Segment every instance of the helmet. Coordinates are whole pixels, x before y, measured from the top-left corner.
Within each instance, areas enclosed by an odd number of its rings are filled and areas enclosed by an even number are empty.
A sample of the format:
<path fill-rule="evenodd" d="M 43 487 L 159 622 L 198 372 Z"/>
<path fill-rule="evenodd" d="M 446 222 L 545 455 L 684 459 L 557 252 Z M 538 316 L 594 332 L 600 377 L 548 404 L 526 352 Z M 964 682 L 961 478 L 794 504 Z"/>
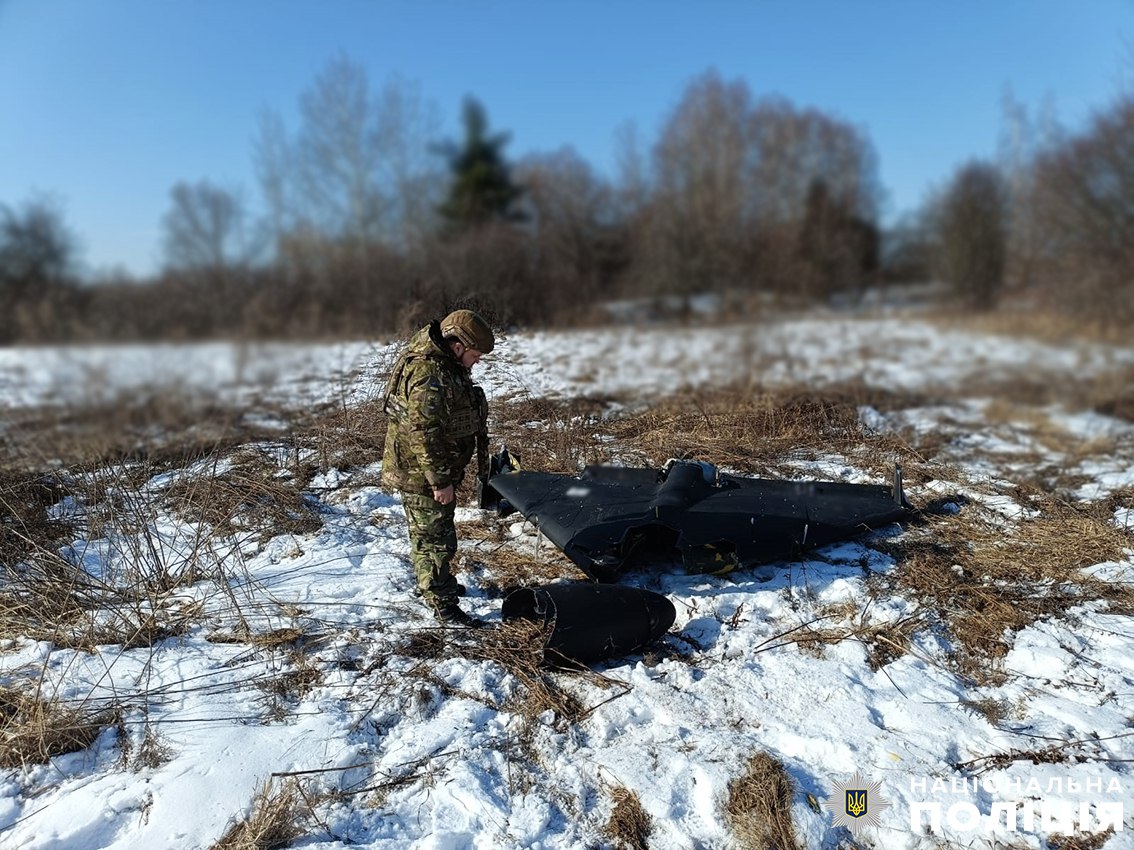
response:
<path fill-rule="evenodd" d="M 441 322 L 441 332 L 443 337 L 455 337 L 467 348 L 475 349 L 483 354 L 491 353 L 494 346 L 494 338 L 492 330 L 487 321 L 476 312 L 464 308 L 450 313 Z"/>

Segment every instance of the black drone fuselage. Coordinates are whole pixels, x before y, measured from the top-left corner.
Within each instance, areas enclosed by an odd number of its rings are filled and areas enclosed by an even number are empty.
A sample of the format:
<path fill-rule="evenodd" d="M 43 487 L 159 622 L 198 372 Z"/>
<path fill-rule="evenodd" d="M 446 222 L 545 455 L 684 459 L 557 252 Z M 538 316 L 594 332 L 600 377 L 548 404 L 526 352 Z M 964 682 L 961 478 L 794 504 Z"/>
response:
<path fill-rule="evenodd" d="M 589 465 L 582 474 L 575 476 L 528 471 L 502 471 L 489 477 L 486 489 L 493 501 L 498 495 L 532 522 L 580 568 L 600 581 L 615 580 L 623 570 L 679 565 L 692 572 L 720 572 L 793 558 L 803 551 L 858 535 L 910 516 L 897 473 L 894 486 L 762 479 L 719 473 L 709 464 L 675 461 L 666 470 Z M 507 462 L 494 459 L 493 467 L 507 470 Z"/>

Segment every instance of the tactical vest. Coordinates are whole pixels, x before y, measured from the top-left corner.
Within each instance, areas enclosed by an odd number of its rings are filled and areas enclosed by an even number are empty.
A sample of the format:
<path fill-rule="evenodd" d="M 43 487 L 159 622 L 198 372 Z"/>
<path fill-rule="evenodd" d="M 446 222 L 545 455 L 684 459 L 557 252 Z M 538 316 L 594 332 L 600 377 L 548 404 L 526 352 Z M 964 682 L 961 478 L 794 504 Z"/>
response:
<path fill-rule="evenodd" d="M 428 328 L 418 333 L 398 358 L 391 370 L 384 395 L 383 408 L 389 419 L 386 449 L 383 460 L 383 482 L 404 491 L 430 492 L 425 472 L 441 472 L 457 482 L 481 441 L 487 446 L 487 403 L 483 391 L 473 383 L 470 375 L 442 345 L 437 329 Z M 420 437 L 414 430 L 415 420 L 423 411 L 412 411 L 409 398 L 411 383 L 426 377 L 436 383 L 445 412 L 440 425 L 440 441 L 443 446 L 442 458 L 437 459 L 441 469 L 427 470 L 423 464 Z"/>
<path fill-rule="evenodd" d="M 484 427 L 488 415 L 486 398 L 482 388 L 474 384 L 468 376 L 460 374 L 456 369 L 441 367 L 451 374 L 452 380 L 441 383 L 448 414 L 448 423 L 446 434 L 453 439 L 476 436 Z M 406 351 L 400 356 L 390 374 L 384 397 L 383 409 L 392 423 L 400 424 L 409 420 L 411 412 L 408 407 L 406 378 L 413 375 L 415 361 L 430 359 L 428 355 Z"/>

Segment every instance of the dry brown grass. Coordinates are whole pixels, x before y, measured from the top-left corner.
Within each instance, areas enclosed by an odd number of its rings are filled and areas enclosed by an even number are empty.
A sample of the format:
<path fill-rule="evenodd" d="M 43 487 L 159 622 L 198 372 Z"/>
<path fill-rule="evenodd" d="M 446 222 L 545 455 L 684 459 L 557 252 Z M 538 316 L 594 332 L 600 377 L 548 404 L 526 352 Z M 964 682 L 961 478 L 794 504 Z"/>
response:
<path fill-rule="evenodd" d="M 1104 342 L 1122 345 L 1130 342 L 1126 328 L 1073 316 L 1063 311 L 1035 308 L 1026 310 L 1004 308 L 996 310 L 976 312 L 940 309 L 931 317 L 938 325 L 1015 338 L 1028 338 L 1054 344 L 1065 344 L 1073 342 Z"/>
<path fill-rule="evenodd" d="M 366 466 L 380 460 L 383 454 L 388 421 L 379 398 L 354 405 L 338 404 L 323 409 L 311 415 L 293 415 L 292 438 L 298 446 L 312 450 L 314 458 L 314 468 L 322 470 L 337 469 L 347 470 Z"/>
<path fill-rule="evenodd" d="M 222 406 L 205 397 L 195 397 L 174 389 L 139 393 L 103 401 L 60 408 L 48 407 L 10 413 L 7 435 L 9 463 L 23 470 L 45 470 L 60 467 L 71 470 L 95 469 L 103 465 L 135 461 L 157 469 L 174 469 L 255 440 L 279 437 L 277 433 L 248 422 L 242 410 Z"/>
<path fill-rule="evenodd" d="M 126 649 L 149 646 L 161 640 L 184 633 L 199 612 L 192 608 L 166 606 L 145 589 L 114 588 L 94 579 L 80 567 L 53 553 L 38 553 L 16 566 L 0 569 L 0 636 L 11 638 L 25 637 L 52 642 L 58 648 L 71 648 L 91 652 L 101 645 L 117 644 Z"/>
<path fill-rule="evenodd" d="M 33 502 L 29 512 L 6 513 L 0 511 L 10 533 L 0 572 L 0 632 L 9 637 L 26 636 L 88 651 L 99 645 L 117 643 L 128 649 L 147 645 L 182 632 L 198 612 L 191 606 L 173 604 L 174 591 L 199 580 L 214 568 L 219 550 L 200 532 L 183 535 L 179 547 L 169 547 L 154 524 L 155 503 L 142 487 L 154 470 L 136 465 L 107 467 L 94 474 L 60 476 L 62 490 L 70 499 L 65 520 L 52 519 L 47 505 Z M 89 546 L 95 548 L 103 565 L 96 575 L 85 570 Z"/>
<path fill-rule="evenodd" d="M 979 776 L 992 770 L 1002 770 L 1009 767 L 1016 762 L 1028 762 L 1034 765 L 1045 764 L 1082 764 L 1106 759 L 1106 753 L 1097 739 L 1088 737 L 1084 739 L 1062 741 L 1037 749 L 1012 749 L 974 758 L 963 762 L 956 762 L 951 765 L 954 769 Z"/>
<path fill-rule="evenodd" d="M 628 850 L 649 850 L 648 840 L 652 830 L 652 819 L 643 807 L 637 793 L 625 787 L 615 787 L 611 793 L 613 808 L 603 831 L 604 835 L 611 840 L 616 847 Z"/>
<path fill-rule="evenodd" d="M 1121 508 L 1131 509 L 1134 508 L 1134 486 L 1128 486 L 1113 491 L 1104 501 L 1101 507 L 1112 514 Z M 1134 523 L 1126 531 L 1134 533 Z"/>
<path fill-rule="evenodd" d="M 266 632 L 246 634 L 243 637 L 246 642 L 258 648 L 272 650 L 282 648 L 296 648 L 298 642 L 305 638 L 307 634 L 304 630 L 292 627 L 284 627 Z"/>
<path fill-rule="evenodd" d="M 0 768 L 17 768 L 30 764 L 46 763 L 50 758 L 85 749 L 93 743 L 103 729 L 116 721 L 112 711 L 95 711 L 87 708 L 71 706 L 56 698 L 46 699 L 33 689 L 22 689 L 0 686 Z"/>
<path fill-rule="evenodd" d="M 1134 366 L 1118 366 L 1086 378 L 1066 373 L 1046 374 L 1040 371 L 1015 375 L 1008 378 L 972 379 L 964 385 L 954 388 L 950 395 L 954 398 L 994 398 L 1000 403 L 1013 406 L 1019 414 L 1028 409 L 1059 405 L 1075 411 L 1090 410 L 1130 422 L 1134 420 Z"/>
<path fill-rule="evenodd" d="M 1092 410 L 1129 421 L 1134 421 L 1134 367 L 1124 365 L 1090 375 L 1086 380 L 1067 374 L 1046 375 L 1032 370 L 1024 371 L 1008 380 L 989 382 L 976 381 L 954 390 L 958 396 L 998 398 L 1031 405 L 1064 404 L 1073 409 Z M 933 320 L 943 327 L 1020 339 L 1032 339 L 1058 347 L 1102 343 L 1123 346 L 1130 344 L 1127 328 L 1083 321 L 1064 314 L 1037 310 L 1025 311 L 999 310 L 978 314 L 941 314 Z"/>
<path fill-rule="evenodd" d="M 869 405 L 884 410 L 913 401 L 855 385 L 817 393 L 795 388 L 770 390 L 736 389 L 709 391 L 663 399 L 644 412 L 613 421 L 609 429 L 621 447 L 641 455 L 655 466 L 672 457 L 698 458 L 748 474 L 762 474 L 787 470 L 791 462 L 841 454 L 865 469 L 888 478 L 897 459 L 908 465 L 921 460 L 897 435 L 874 435 L 859 421 L 858 406 Z"/>
<path fill-rule="evenodd" d="M 52 551 L 73 538 L 74 528 L 73 523 L 49 516 L 48 509 L 67 496 L 67 489 L 56 476 L 35 474 L 11 468 L 0 468 L 0 563 L 15 564 L 38 550 Z"/>
<path fill-rule="evenodd" d="M 289 777 L 277 785 L 270 780 L 256 791 L 247 815 L 230 826 L 219 840 L 211 846 L 210 850 L 278 850 L 286 847 L 305 833 L 308 821 L 313 817 L 313 808 L 310 796 L 296 779 Z"/>
<path fill-rule="evenodd" d="M 462 569 L 475 572 L 478 586 L 490 593 L 502 594 L 516 587 L 552 583 L 560 580 L 589 581 L 589 577 L 549 542 L 544 541 L 538 559 L 509 545 L 498 545 L 491 548 L 478 547 L 470 553 L 467 563 L 463 563 Z"/>
<path fill-rule="evenodd" d="M 588 463 L 603 462 L 609 458 L 610 447 L 599 438 L 608 432 L 608 424 L 604 418 L 611 399 L 582 397 L 566 401 L 531 397 L 495 403 L 492 408 L 493 438 L 515 451 L 525 468 L 551 472 L 574 473 Z"/>
<path fill-rule="evenodd" d="M 1104 832 L 1080 833 L 1073 835 L 1067 835 L 1054 833 L 1047 836 L 1046 843 L 1048 850 L 1099 850 L 1105 846 L 1114 833 L 1114 829 L 1112 825 Z"/>
<path fill-rule="evenodd" d="M 256 531 L 262 543 L 277 534 L 311 534 L 322 528 L 322 520 L 312 505 L 306 501 L 301 491 L 308 481 L 305 468 L 298 479 L 293 475 L 281 479 L 279 465 L 263 453 L 252 449 L 243 449 L 234 456 L 226 469 L 206 475 L 179 478 L 165 490 L 166 499 L 177 514 L 192 521 L 208 523 L 217 535 L 228 536 Z"/>
<path fill-rule="evenodd" d="M 783 638 L 783 642 L 795 643 L 803 650 L 820 656 L 824 645 L 836 645 L 846 640 L 861 642 L 866 649 L 868 666 L 873 670 L 878 670 L 905 654 L 908 650 L 911 638 L 921 624 L 917 617 L 910 617 L 897 621 L 872 622 L 860 613 L 846 626 L 819 628 L 808 626 Z"/>
<path fill-rule="evenodd" d="M 56 634 L 64 634 L 89 629 L 91 624 L 87 617 L 87 610 L 97 603 L 101 590 L 87 573 L 58 555 L 47 553 L 38 553 L 22 563 L 3 567 L 3 584 L 0 588 L 0 628 L 4 637 L 13 638 L 25 635 L 38 639 L 53 639 Z"/>
<path fill-rule="evenodd" d="M 958 646 L 952 663 L 957 671 L 978 682 L 994 683 L 1000 679 L 999 663 L 1010 648 L 1015 633 L 1040 620 L 1066 614 L 1071 608 L 1090 600 L 1105 600 L 1116 610 L 1125 610 L 1131 603 L 1131 587 L 1092 579 L 1080 569 L 1107 561 L 1123 560 L 1134 543 L 1130 535 L 1115 527 L 1104 505 L 1073 506 L 1053 500 L 1031 502 L 1040 515 L 1011 522 L 970 505 L 958 515 L 931 516 L 923 527 L 894 542 L 880 544 L 898 560 L 895 570 L 879 580 L 889 591 L 920 602 L 928 619 L 942 624 Z"/>
<path fill-rule="evenodd" d="M 1110 456 L 1117 450 L 1114 436 L 1096 437 L 1088 440 L 1053 421 L 1050 408 L 1033 406 L 1010 401 L 1001 397 L 986 405 L 982 415 L 986 426 L 999 426 L 1035 441 L 1038 446 L 1027 459 L 1035 466 L 1042 466 L 1045 459 L 1054 454 L 1061 458 L 1061 465 L 1073 465 L 1087 457 Z"/>
<path fill-rule="evenodd" d="M 325 677 L 321 671 L 305 663 L 301 663 L 295 669 L 280 673 L 257 683 L 257 687 L 263 692 L 264 707 L 269 718 L 278 721 L 286 719 L 294 708 L 295 704 L 323 682 Z"/>
<path fill-rule="evenodd" d="M 961 700 L 962 705 L 983 717 L 993 727 L 999 726 L 1009 714 L 1010 706 L 1006 700 L 987 697 L 976 700 Z"/>
<path fill-rule="evenodd" d="M 550 633 L 546 626 L 525 621 L 510 621 L 492 629 L 469 630 L 429 629 L 410 632 L 395 649 L 396 653 L 426 662 L 412 674 L 438 685 L 443 692 L 484 701 L 484 698 L 457 692 L 432 676 L 433 662 L 443 658 L 458 657 L 497 664 L 512 676 L 518 686 L 515 694 L 503 704 L 492 707 L 513 712 L 531 721 L 548 712 L 563 723 L 574 723 L 586 717 L 591 711 L 579 698 L 564 687 L 559 678 L 568 674 L 604 689 L 610 686 L 610 682 L 581 664 L 549 670 L 544 650 Z"/>
<path fill-rule="evenodd" d="M 730 782 L 726 811 L 732 830 L 740 845 L 748 850 L 804 850 L 796 836 L 791 814 L 791 808 L 794 786 L 782 763 L 768 753 L 758 752 L 749 759 L 744 774 Z"/>
<path fill-rule="evenodd" d="M 156 731 L 147 716 L 145 720 L 140 742 L 135 750 L 125 725 L 120 720 L 118 726 L 120 754 L 119 765 L 136 772 L 159 767 L 167 763 L 173 758 L 175 751 Z"/>

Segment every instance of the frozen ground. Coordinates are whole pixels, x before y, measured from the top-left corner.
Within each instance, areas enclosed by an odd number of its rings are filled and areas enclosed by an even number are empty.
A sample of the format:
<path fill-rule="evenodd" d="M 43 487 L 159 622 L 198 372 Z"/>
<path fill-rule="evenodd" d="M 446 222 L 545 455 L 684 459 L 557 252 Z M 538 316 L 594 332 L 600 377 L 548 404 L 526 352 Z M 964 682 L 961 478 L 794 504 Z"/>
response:
<path fill-rule="evenodd" d="M 707 329 L 648 327 L 632 329 L 509 334 L 497 352 L 484 360 L 478 379 L 495 395 L 523 392 L 541 395 L 609 394 L 649 398 L 659 392 L 746 380 L 830 384 L 855 379 L 876 387 L 933 394 L 978 380 L 987 385 L 1045 377 L 1075 383 L 1116 367 L 1134 364 L 1134 349 L 1100 344 L 1057 346 L 939 327 L 917 318 L 862 319 L 816 318 L 769 324 L 740 324 Z M 294 408 L 323 401 L 360 401 L 378 392 L 389 359 L 390 341 L 314 345 L 257 344 L 139 345 L 0 349 L 0 399 L 15 407 L 114 400 L 124 392 L 208 392 L 235 404 L 274 403 Z"/>
<path fill-rule="evenodd" d="M 212 554 L 228 581 L 187 584 L 161 603 L 193 614 L 184 633 L 135 650 L 107 644 L 90 653 L 19 638 L 0 646 L 0 682 L 122 712 L 86 750 L 0 774 L 0 848 L 209 848 L 272 775 L 301 773 L 311 793 L 330 792 L 296 848 L 570 848 L 612 846 L 603 835 L 616 786 L 630 788 L 653 819 L 651 848 L 737 848 L 724 811 L 730 786 L 752 754 L 764 750 L 782 761 L 797 788 L 791 817 L 806 848 L 852 847 L 857 841 L 820 805 L 856 772 L 881 783 L 881 825 L 864 831 L 856 846 L 877 848 L 1044 847 L 1053 834 L 1114 828 L 1104 847 L 1134 847 L 1134 621 L 1089 598 L 1062 618 L 1042 620 L 1013 636 L 998 684 L 974 685 L 943 663 L 953 649 L 936 631 L 916 632 L 907 651 L 874 670 L 863 642 L 850 639 L 809 651 L 783 637 L 836 609 L 868 611 L 871 626 L 899 628 L 913 603 L 872 593 L 868 578 L 894 568 L 878 541 L 907 533 L 895 527 L 795 562 L 719 577 L 667 575 L 630 577 L 672 599 L 678 619 L 659 651 L 598 666 L 607 683 L 559 674 L 561 685 L 594 710 L 575 723 L 546 713 L 531 726 L 507 705 L 520 686 L 505 666 L 457 656 L 424 662 L 398 651 L 406 636 L 433 623 L 414 595 L 398 498 L 373 485 L 375 467 L 323 472 L 307 490 L 323 521 L 319 532 L 213 542 Z M 1041 469 L 1058 470 L 1064 498 L 1095 503 L 1134 485 L 1134 426 L 1057 402 L 1021 411 L 983 393 L 1024 380 L 1085 382 L 1134 363 L 1134 348 L 1057 346 L 940 329 L 919 320 L 815 318 L 778 325 L 511 334 L 477 372 L 491 397 L 594 395 L 641 403 L 671 390 L 749 381 L 817 386 L 851 381 L 935 400 L 897 411 L 862 410 L 872 428 L 946 434 L 944 457 L 962 476 L 906 482 L 915 504 L 944 496 L 951 511 L 985 507 L 1012 522 L 1029 511 L 999 484 Z M 43 349 L 0 351 L 0 403 L 19 408 L 76 400 L 83 393 L 216 390 L 230 403 L 299 409 L 324 402 L 358 403 L 380 392 L 386 345 Z M 178 564 L 198 552 L 204 529 L 186 519 L 158 513 L 149 520 L 158 559 Z M 90 572 L 110 581 L 129 547 L 92 532 L 72 545 Z M 499 599 L 479 586 L 472 572 L 467 606 L 493 623 L 499 619 Z M 1122 559 L 1089 568 L 1101 580 L 1130 583 L 1134 566 L 1129 548 Z M 243 623 L 253 633 L 282 635 L 277 646 L 224 641 Z M 984 757 L 1047 750 L 1055 744 L 1066 760 Z M 1013 832 L 990 818 L 1006 803 L 1021 817 Z M 513 546 L 531 546 L 531 530 L 516 525 L 504 531 Z M 137 759 L 147 734 L 165 750 L 165 758 Z M 1114 524 L 1131 530 L 1131 506 L 1115 507 Z M 830 475 L 831 459 L 819 459 L 810 471 Z M 865 481 L 863 472 L 845 467 L 838 476 Z M 168 485 L 168 474 L 145 485 L 156 491 Z M 465 554 L 475 561 L 477 542 L 464 540 Z M 977 708 L 1004 706 L 994 717 Z"/>

